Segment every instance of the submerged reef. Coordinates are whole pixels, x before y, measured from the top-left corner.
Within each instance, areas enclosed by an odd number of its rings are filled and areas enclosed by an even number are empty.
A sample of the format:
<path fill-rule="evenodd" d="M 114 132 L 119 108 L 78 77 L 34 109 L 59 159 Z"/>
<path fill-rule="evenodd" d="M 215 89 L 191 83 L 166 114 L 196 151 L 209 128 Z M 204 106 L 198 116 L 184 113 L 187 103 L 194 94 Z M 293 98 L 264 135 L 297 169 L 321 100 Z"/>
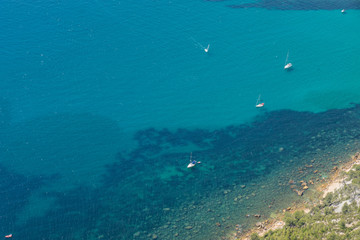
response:
<path fill-rule="evenodd" d="M 23 239 L 38 239 L 38 235 L 30 235 L 34 230 L 46 239 L 170 239 L 177 237 L 184 239 L 217 239 L 225 236 L 235 227 L 245 229 L 252 226 L 261 218 L 267 217 L 289 205 L 294 201 L 302 201 L 312 189 L 312 183 L 322 182 L 342 160 L 342 156 L 356 152 L 360 146 L 360 106 L 355 104 L 352 108 L 331 110 L 319 113 L 303 112 L 284 110 L 270 112 L 260 115 L 249 124 L 233 125 L 218 129 L 183 129 L 173 130 L 148 128 L 139 131 L 133 135 L 137 145 L 127 152 L 118 153 L 113 163 L 107 165 L 101 180 L 91 187 L 79 185 L 69 190 L 51 190 L 43 195 L 54 199 L 50 209 L 42 216 L 34 217 L 17 226 L 16 234 Z M 187 169 L 190 151 L 195 160 L 202 162 L 192 169 Z"/>
<path fill-rule="evenodd" d="M 263 8 L 273 10 L 326 10 L 347 9 L 360 9 L 360 5 L 359 1 L 355 0 L 340 0 L 342 1 L 334 0 L 260 0 L 248 3 L 229 5 L 229 7 L 234 8 Z"/>
<path fill-rule="evenodd" d="M 56 199 L 53 208 L 46 212 L 45 216 L 34 217 L 29 220 L 19 228 L 15 230 L 17 236 L 21 236 L 21 239 L 38 239 L 40 235 L 42 239 L 90 239 L 92 232 L 96 227 L 96 224 L 103 215 L 106 209 L 102 209 L 100 202 L 102 193 L 95 189 L 91 189 L 87 187 L 79 187 L 66 192 L 55 192 L 42 194 L 44 198 L 52 198 Z"/>
<path fill-rule="evenodd" d="M 311 182 L 318 182 L 328 175 L 333 167 L 339 164 L 340 156 L 346 152 L 355 151 L 358 146 L 357 139 L 360 135 L 360 130 L 356 126 L 360 120 L 360 107 L 356 106 L 350 109 L 325 111 L 321 113 L 301 112 L 286 110 L 271 112 L 260 116 L 248 125 L 236 125 L 216 130 L 194 129 L 180 129 L 175 131 L 150 129 L 139 131 L 134 137 L 138 144 L 137 148 L 127 154 L 118 155 L 118 161 L 108 167 L 108 174 L 104 176 L 103 184 L 109 191 L 111 196 L 119 201 L 119 205 L 111 205 L 112 200 L 107 201 L 115 212 L 122 216 L 120 221 L 115 214 L 110 222 L 117 222 L 117 229 L 121 226 L 125 239 L 135 234 L 138 239 L 147 238 L 150 233 L 167 239 L 173 235 L 187 237 L 194 239 L 204 239 L 204 234 L 223 234 L 227 226 L 238 223 L 248 226 L 256 219 L 242 217 L 249 213 L 260 216 L 270 215 L 269 205 L 274 209 L 282 207 L 280 197 L 285 198 L 288 194 L 292 200 L 311 186 L 301 186 L 301 180 L 307 179 Z M 186 167 L 190 150 L 196 159 L 203 163 L 190 171 Z M 296 189 L 291 189 L 287 183 L 291 180 L 297 182 Z M 99 225 L 106 229 L 107 223 Z"/>
<path fill-rule="evenodd" d="M 8 171 L 4 166 L 0 165 L 0 200 L 1 204 L 0 213 L 0 231 L 5 232 L 12 231 L 16 229 L 16 223 L 17 217 L 15 213 L 21 212 L 28 203 L 28 200 L 32 193 L 37 190 L 44 185 L 48 181 L 52 178 L 56 178 L 56 176 L 49 177 L 41 176 L 36 176 L 30 177 Z"/>

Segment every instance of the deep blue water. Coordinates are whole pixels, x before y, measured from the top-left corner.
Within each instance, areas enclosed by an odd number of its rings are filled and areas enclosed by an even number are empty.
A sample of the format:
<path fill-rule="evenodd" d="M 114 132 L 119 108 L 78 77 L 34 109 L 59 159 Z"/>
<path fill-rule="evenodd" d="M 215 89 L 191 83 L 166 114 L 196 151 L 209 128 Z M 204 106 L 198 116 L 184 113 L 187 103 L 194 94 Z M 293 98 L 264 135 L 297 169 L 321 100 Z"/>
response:
<path fill-rule="evenodd" d="M 244 230 L 258 220 L 244 215 L 259 214 L 269 217 L 294 201 L 303 201 L 288 187 L 289 180 L 318 179 L 328 176 L 329 170 L 358 150 L 359 122 L 359 47 L 360 34 L 358 4 L 352 0 L 342 2 L 310 1 L 236 1 L 69 1 L 3 1 L 0 10 L 0 161 L 0 200 L 0 235 L 11 233 L 18 239 L 149 239 L 155 234 L 161 239 L 172 239 L 177 233 L 179 239 L 217 239 L 230 235 L 238 223 Z M 190 152 L 202 163 L 191 170 L 186 169 Z M 283 68 L 287 52 L 294 68 L 287 73 Z M 254 107 L 259 93 L 266 104 L 262 110 Z M 339 13 L 342 8 L 346 8 L 346 14 Z M 209 53 L 203 51 L 209 43 Z"/>

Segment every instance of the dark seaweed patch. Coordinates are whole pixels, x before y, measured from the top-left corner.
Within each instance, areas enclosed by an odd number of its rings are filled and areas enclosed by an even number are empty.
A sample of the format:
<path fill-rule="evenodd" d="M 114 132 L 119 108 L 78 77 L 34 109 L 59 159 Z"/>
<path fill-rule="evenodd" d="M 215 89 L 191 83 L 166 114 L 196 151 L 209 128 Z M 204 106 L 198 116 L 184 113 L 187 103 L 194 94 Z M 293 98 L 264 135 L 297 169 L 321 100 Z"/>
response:
<path fill-rule="evenodd" d="M 104 212 L 101 208 L 99 202 L 101 198 L 101 194 L 96 190 L 85 187 L 81 187 L 65 192 L 53 192 L 42 196 L 48 198 L 56 198 L 55 207 L 48 211 L 45 216 L 33 218 L 27 221 L 25 225 L 17 229 L 16 230 L 16 235 L 22 239 L 72 239 L 78 238 L 79 239 L 88 239 L 96 224 L 100 216 L 97 214 Z"/>
<path fill-rule="evenodd" d="M 360 5 L 359 1 L 355 0 L 343 0 L 339 1 L 335 0 L 262 0 L 252 3 L 248 3 L 229 5 L 229 7 L 234 8 L 263 8 L 273 10 L 326 10 L 347 9 L 360 9 Z"/>
<path fill-rule="evenodd" d="M 319 150 L 324 152 L 332 146 L 345 146 L 351 141 L 358 140 L 360 133 L 358 126 L 360 122 L 360 107 L 357 105 L 352 108 L 326 111 L 322 113 L 300 112 L 285 110 L 266 113 L 247 125 L 235 125 L 216 130 L 198 129 L 181 129 L 173 131 L 153 128 L 140 131 L 133 136 L 138 146 L 129 153 L 118 154 L 114 163 L 108 166 L 101 185 L 95 188 L 82 187 L 65 192 L 56 192 L 49 195 L 56 200 L 52 209 L 47 212 L 45 216 L 32 219 L 20 228 L 19 236 L 23 239 L 36 239 L 28 235 L 35 230 L 45 239 L 132 239 L 135 232 L 141 232 L 139 239 L 148 239 L 147 235 L 164 226 L 168 220 L 182 225 L 182 219 L 194 213 L 186 206 L 204 206 L 208 197 L 220 199 L 211 206 L 216 213 L 215 218 L 225 211 L 229 216 L 234 209 L 229 208 L 223 194 L 224 189 L 242 188 L 242 184 L 248 186 L 242 191 L 249 197 L 255 196 L 254 189 L 260 196 L 262 190 L 255 186 L 259 178 L 273 175 L 279 183 L 288 182 L 290 177 L 299 180 L 310 177 L 315 168 L 326 171 L 332 168 L 336 161 L 330 154 L 318 157 Z M 192 170 L 186 169 L 189 151 L 193 151 L 193 156 L 203 164 Z M 266 186 L 277 192 L 292 193 L 287 185 Z M 277 204 L 281 207 L 281 199 L 263 198 L 261 204 Z M 251 209 L 255 200 L 248 200 L 252 203 L 245 203 L 237 211 L 242 212 Z M 283 168 L 292 169 L 283 175 L 276 175 Z M 315 158 L 314 168 L 303 167 Z M 200 235 L 194 236 L 188 231 L 192 239 L 201 239 Z M 164 240 L 171 237 L 163 235 Z M 168 208 L 174 210 L 163 212 Z M 320 178 L 319 174 L 314 178 Z"/>
<path fill-rule="evenodd" d="M 57 178 L 57 176 L 48 177 L 38 176 L 26 176 L 15 173 L 9 171 L 0 164 L 0 200 L 1 204 L 0 211 L 0 228 L 1 232 L 7 232 L 15 230 L 16 214 L 22 211 L 24 207 L 28 202 L 28 199 L 34 190 L 38 189 L 43 186 L 45 182 L 53 178 Z"/>
<path fill-rule="evenodd" d="M 213 131 L 201 129 L 193 130 L 180 129 L 176 131 L 150 129 L 139 131 L 135 138 L 138 142 L 138 148 L 126 156 L 119 156 L 118 161 L 109 167 L 108 173 L 104 178 L 104 186 L 109 186 L 113 195 L 122 192 L 127 196 L 121 206 L 127 206 L 115 211 L 129 217 L 123 224 L 133 226 L 139 224 L 138 219 L 144 219 L 141 213 L 151 216 L 142 227 L 147 230 L 151 230 L 154 226 L 158 226 L 161 216 L 162 208 L 176 205 L 176 202 L 191 201 L 196 197 L 197 201 L 201 201 L 214 191 L 229 188 L 234 185 L 246 184 L 253 181 L 258 177 L 270 174 L 274 170 L 281 167 L 285 164 L 289 165 L 289 159 L 295 158 L 299 155 L 314 155 L 320 150 L 325 150 L 329 147 L 340 142 L 345 142 L 359 135 L 359 130 L 356 126 L 359 122 L 359 105 L 351 109 L 341 110 L 332 110 L 317 114 L 309 112 L 298 112 L 286 110 L 272 112 L 258 118 L 250 125 L 231 126 Z M 175 153 L 170 154 L 165 152 L 168 148 L 194 145 L 204 148 L 193 153 L 205 164 L 214 166 L 210 173 L 203 172 L 200 167 L 190 173 L 186 171 L 186 160 L 187 152 Z M 162 179 L 156 169 L 162 169 L 166 171 L 163 166 L 180 166 L 176 169 L 183 176 L 173 176 L 168 179 Z M 132 231 L 127 231 L 129 235 L 139 229 L 135 227 Z M 144 175 L 148 175 L 150 180 L 143 180 Z M 293 164 L 294 166 L 304 164 L 299 162 Z M 128 213 L 132 210 L 135 217 Z M 280 147 L 287 151 L 279 151 Z M 176 198 L 180 194 L 182 198 Z"/>

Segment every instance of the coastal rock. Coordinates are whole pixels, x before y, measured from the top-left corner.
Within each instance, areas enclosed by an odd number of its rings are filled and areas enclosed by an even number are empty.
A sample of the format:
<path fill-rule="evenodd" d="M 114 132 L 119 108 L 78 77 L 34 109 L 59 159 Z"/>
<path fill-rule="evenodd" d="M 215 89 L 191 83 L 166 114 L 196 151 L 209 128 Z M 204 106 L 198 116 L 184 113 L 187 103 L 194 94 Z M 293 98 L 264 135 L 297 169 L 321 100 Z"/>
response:
<path fill-rule="evenodd" d="M 304 192 L 305 191 L 301 190 L 294 189 L 292 190 L 298 194 L 298 196 L 302 196 Z"/>
<path fill-rule="evenodd" d="M 216 222 L 216 226 L 220 227 L 222 225 L 218 222 Z"/>
<path fill-rule="evenodd" d="M 292 184 L 296 183 L 292 180 L 289 180 L 288 184 L 292 185 Z"/>
<path fill-rule="evenodd" d="M 190 230 L 194 227 L 190 226 L 186 226 L 185 228 L 186 230 Z"/>
<path fill-rule="evenodd" d="M 261 222 L 257 222 L 256 224 L 256 228 L 257 227 L 261 229 L 265 228 L 265 224 Z"/>
<path fill-rule="evenodd" d="M 155 234 L 152 234 L 152 239 L 155 240 L 159 237 Z"/>
<path fill-rule="evenodd" d="M 304 186 L 303 189 L 306 190 L 308 189 L 308 186 Z"/>
<path fill-rule="evenodd" d="M 260 218 L 262 216 L 259 214 L 255 214 L 254 217 Z"/>
<path fill-rule="evenodd" d="M 134 232 L 133 237 L 139 237 L 140 236 L 140 232 L 139 231 L 135 233 Z"/>
<path fill-rule="evenodd" d="M 315 183 L 311 180 L 309 180 L 309 184 L 313 184 Z"/>
<path fill-rule="evenodd" d="M 224 196 L 225 195 L 231 192 L 231 190 L 227 189 L 223 191 Z"/>
<path fill-rule="evenodd" d="M 241 185 L 241 188 L 245 188 L 247 186 L 245 185 Z"/>

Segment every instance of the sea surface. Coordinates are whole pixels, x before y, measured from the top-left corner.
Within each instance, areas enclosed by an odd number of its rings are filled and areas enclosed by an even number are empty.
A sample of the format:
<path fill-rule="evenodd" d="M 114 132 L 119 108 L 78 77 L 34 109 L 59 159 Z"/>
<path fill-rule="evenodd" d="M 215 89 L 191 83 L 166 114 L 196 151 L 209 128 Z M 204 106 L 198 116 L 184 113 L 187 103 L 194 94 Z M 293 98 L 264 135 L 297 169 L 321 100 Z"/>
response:
<path fill-rule="evenodd" d="M 360 58 L 360 2 L 353 0 L 335 1 L 201 0 L 137 1 L 123 0 L 101 1 L 37 0 L 33 1 L 3 0 L 0 9 L 0 235 L 12 234 L 14 239 L 30 240 L 87 239 L 229 239 L 297 202 L 311 201 L 315 188 L 308 182 L 320 183 L 326 179 L 335 167 L 348 160 L 360 147 Z M 294 190 L 302 191 L 301 181 L 307 181 L 309 188 L 301 198 Z M 187 169 L 191 152 L 194 159 L 202 162 L 191 169 Z M 284 71 L 286 55 L 293 66 L 292 71 Z M 254 108 L 259 95 L 265 104 L 264 108 Z M 210 44 L 209 52 L 203 51 Z"/>

